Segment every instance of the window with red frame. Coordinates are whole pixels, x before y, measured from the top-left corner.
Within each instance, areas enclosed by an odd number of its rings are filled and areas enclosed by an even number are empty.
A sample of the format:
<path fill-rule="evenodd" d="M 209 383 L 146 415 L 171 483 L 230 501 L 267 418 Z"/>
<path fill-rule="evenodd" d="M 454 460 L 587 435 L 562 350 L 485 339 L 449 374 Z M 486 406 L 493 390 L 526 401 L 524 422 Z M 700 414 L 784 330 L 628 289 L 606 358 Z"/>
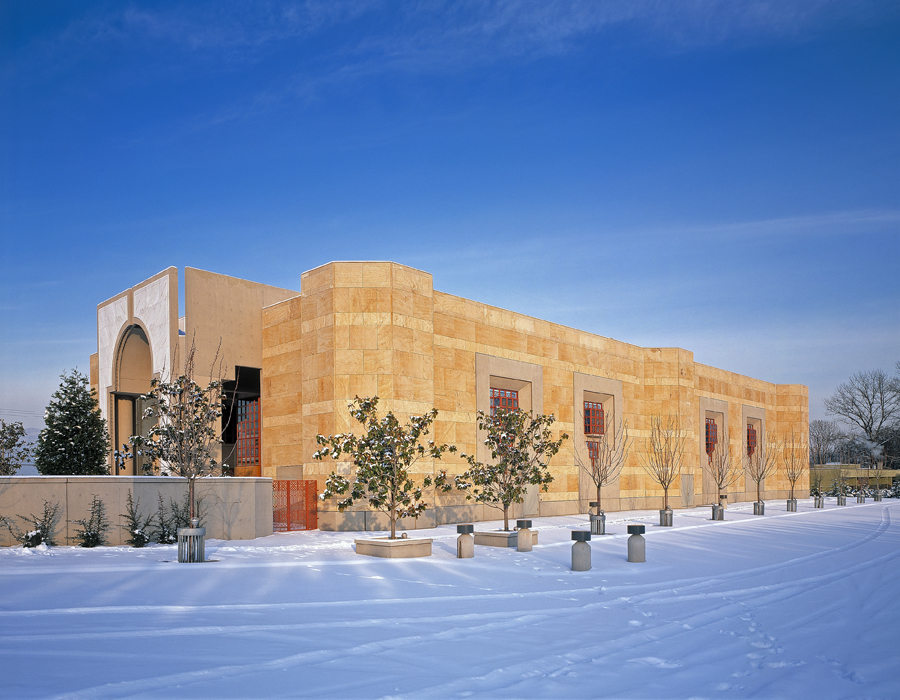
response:
<path fill-rule="evenodd" d="M 755 428 L 752 424 L 748 424 L 747 429 L 747 452 L 748 456 L 752 457 L 754 453 L 757 446 L 757 432 Z"/>
<path fill-rule="evenodd" d="M 597 468 L 599 460 L 599 442 L 595 441 L 587 441 L 587 445 L 588 453 L 592 468 Z"/>
<path fill-rule="evenodd" d="M 706 452 L 711 460 L 712 455 L 716 448 L 718 440 L 717 429 L 717 425 L 714 419 L 710 418 L 706 418 L 706 433 L 705 437 L 706 445 Z"/>
<path fill-rule="evenodd" d="M 518 391 L 490 388 L 490 412 L 492 417 L 495 417 L 498 413 L 518 409 Z"/>
<path fill-rule="evenodd" d="M 584 401 L 584 433 L 587 435 L 604 435 L 605 429 L 603 404 L 596 402 Z"/>
<path fill-rule="evenodd" d="M 258 466 L 260 462 L 260 399 L 253 400 L 238 400 L 237 405 L 237 466 Z"/>

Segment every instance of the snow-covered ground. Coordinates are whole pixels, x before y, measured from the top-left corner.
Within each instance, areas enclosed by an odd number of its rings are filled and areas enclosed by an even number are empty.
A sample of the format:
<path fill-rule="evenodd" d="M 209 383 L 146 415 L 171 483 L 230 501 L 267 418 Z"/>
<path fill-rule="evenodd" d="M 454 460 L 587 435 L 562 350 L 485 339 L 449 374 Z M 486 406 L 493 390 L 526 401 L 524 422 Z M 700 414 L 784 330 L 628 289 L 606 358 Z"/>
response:
<path fill-rule="evenodd" d="M 0 697 L 120 698 L 369 697 L 481 697 L 800 698 L 900 698 L 900 670 L 897 665 L 900 630 L 900 528 L 900 501 L 839 507 L 829 498 L 824 512 L 801 500 L 799 513 L 787 514 L 784 502 L 768 502 L 766 517 L 753 517 L 750 503 L 729 507 L 725 523 L 709 521 L 709 508 L 675 512 L 675 528 L 654 527 L 654 512 L 610 513 L 609 536 L 592 540 L 593 570 L 570 571 L 571 529 L 586 529 L 586 516 L 536 519 L 541 543 L 530 553 L 477 546 L 475 559 L 456 560 L 454 526 L 410 534 L 435 538 L 432 558 L 387 561 L 354 554 L 354 533 L 291 532 L 249 542 L 209 542 L 207 552 L 215 562 L 191 565 L 172 563 L 175 547 L 26 550 L 0 549 Z M 625 525 L 633 521 L 647 524 L 647 563 L 627 563 Z"/>

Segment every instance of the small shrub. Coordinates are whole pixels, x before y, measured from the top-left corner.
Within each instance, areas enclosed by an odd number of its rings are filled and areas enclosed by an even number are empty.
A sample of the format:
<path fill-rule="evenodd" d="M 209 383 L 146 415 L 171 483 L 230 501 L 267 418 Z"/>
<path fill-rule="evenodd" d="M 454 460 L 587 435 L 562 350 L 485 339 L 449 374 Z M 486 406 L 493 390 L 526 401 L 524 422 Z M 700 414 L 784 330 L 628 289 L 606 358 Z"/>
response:
<path fill-rule="evenodd" d="M 94 547 L 106 544 L 106 532 L 111 528 L 106 513 L 105 505 L 98 495 L 94 494 L 91 503 L 90 514 L 88 518 L 71 521 L 76 525 L 80 526 L 75 535 L 80 547 Z"/>
<path fill-rule="evenodd" d="M 173 518 L 168 512 L 165 506 L 161 493 L 158 496 L 158 507 L 156 515 L 156 523 L 153 536 L 158 544 L 172 544 L 176 542 L 177 538 L 177 530 L 173 522 Z"/>
<path fill-rule="evenodd" d="M 152 526 L 155 516 L 151 514 L 142 518 L 139 511 L 139 501 L 133 500 L 131 491 L 127 493 L 126 506 L 126 513 L 120 515 L 125 519 L 127 524 L 121 527 L 126 529 L 130 536 L 126 543 L 140 549 L 152 541 L 151 534 Z"/>
<path fill-rule="evenodd" d="M 54 546 L 53 533 L 59 511 L 59 502 L 51 503 L 45 500 L 43 504 L 43 510 L 40 516 L 33 515 L 25 516 L 19 515 L 18 517 L 30 524 L 32 529 L 25 533 L 19 535 L 19 539 L 26 548 L 36 547 L 42 544 L 49 546 Z"/>

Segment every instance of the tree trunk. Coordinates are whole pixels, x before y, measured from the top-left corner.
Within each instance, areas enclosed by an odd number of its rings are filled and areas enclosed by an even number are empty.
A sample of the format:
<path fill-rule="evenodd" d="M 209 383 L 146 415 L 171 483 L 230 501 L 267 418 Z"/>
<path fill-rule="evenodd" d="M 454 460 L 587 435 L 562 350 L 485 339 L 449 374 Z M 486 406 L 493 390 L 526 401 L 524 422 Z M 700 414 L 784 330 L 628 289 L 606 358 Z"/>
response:
<path fill-rule="evenodd" d="M 504 518 L 504 530 L 507 531 L 509 530 L 508 521 L 508 510 L 509 506 L 508 504 L 504 504 L 504 510 L 503 508 Z"/>
<path fill-rule="evenodd" d="M 668 487 L 664 487 L 664 510 L 668 510 L 669 509 L 668 504 Z"/>
<path fill-rule="evenodd" d="M 602 512 L 601 499 L 601 494 L 602 486 L 598 485 L 597 488 L 597 515 L 598 515 Z"/>
<path fill-rule="evenodd" d="M 189 522 L 194 519 L 195 515 L 194 490 L 194 479 L 189 478 Z"/>
<path fill-rule="evenodd" d="M 757 493 L 758 499 L 757 497 L 757 502 L 761 502 L 762 501 L 761 496 L 761 480 L 757 480 Z"/>

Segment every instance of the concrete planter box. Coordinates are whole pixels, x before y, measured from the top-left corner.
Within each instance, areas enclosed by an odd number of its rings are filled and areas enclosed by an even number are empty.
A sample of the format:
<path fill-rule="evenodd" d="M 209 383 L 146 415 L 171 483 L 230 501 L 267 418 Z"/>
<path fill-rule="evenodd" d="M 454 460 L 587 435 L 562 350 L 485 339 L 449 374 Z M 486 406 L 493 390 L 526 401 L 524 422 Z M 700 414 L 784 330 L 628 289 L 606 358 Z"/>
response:
<path fill-rule="evenodd" d="M 491 531 L 487 532 L 474 532 L 475 545 L 518 548 L 518 531 Z M 538 545 L 538 532 L 532 530 L 532 545 Z"/>
<path fill-rule="evenodd" d="M 432 556 L 432 539 L 427 538 L 415 539 L 403 539 L 374 538 L 370 539 L 355 539 L 356 554 L 385 558 L 414 558 Z"/>

